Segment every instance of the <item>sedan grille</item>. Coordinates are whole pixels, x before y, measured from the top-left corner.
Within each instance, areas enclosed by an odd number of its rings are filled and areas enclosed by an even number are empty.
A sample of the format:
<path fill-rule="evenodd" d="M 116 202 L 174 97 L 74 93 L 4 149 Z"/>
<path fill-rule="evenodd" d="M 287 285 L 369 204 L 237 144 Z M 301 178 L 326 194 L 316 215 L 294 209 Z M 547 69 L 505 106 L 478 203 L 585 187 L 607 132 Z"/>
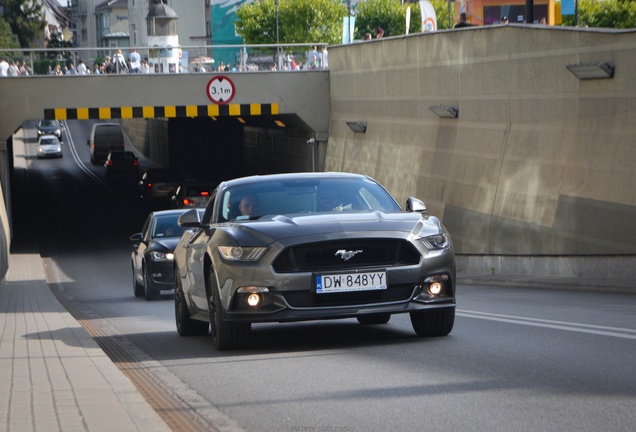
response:
<path fill-rule="evenodd" d="M 416 248 L 406 240 L 384 239 L 353 239 L 322 242 L 291 247 L 283 251 L 273 263 L 274 270 L 279 273 L 288 273 L 314 271 L 357 269 L 365 267 L 387 267 L 401 265 L 416 265 L 420 259 L 420 255 Z"/>

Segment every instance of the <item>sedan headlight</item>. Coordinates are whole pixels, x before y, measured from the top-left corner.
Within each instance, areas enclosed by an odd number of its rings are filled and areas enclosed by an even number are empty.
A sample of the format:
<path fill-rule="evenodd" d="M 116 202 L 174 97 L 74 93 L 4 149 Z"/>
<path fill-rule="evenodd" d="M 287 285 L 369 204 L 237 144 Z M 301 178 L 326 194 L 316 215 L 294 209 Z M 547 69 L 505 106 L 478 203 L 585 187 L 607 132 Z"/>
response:
<path fill-rule="evenodd" d="M 170 252 L 162 252 L 154 251 L 152 252 L 151 253 L 151 260 L 157 262 L 172 261 L 174 258 L 174 254 Z"/>
<path fill-rule="evenodd" d="M 435 235 L 421 238 L 422 243 L 431 251 L 436 251 L 445 249 L 450 247 L 450 238 L 448 233 L 442 233 Z"/>
<path fill-rule="evenodd" d="M 226 260 L 233 261 L 258 261 L 264 254 L 268 249 L 265 247 L 252 247 L 230 246 L 219 246 L 218 250 L 222 258 Z"/>

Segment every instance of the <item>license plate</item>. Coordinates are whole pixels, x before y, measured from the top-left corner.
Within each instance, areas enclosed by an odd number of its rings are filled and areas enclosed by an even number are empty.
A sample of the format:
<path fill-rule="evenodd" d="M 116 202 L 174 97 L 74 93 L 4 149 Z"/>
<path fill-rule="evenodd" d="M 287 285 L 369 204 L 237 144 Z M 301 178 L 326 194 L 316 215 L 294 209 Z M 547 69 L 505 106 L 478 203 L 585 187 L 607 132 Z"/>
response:
<path fill-rule="evenodd" d="M 380 272 L 351 273 L 347 274 L 337 274 L 315 275 L 316 287 L 316 293 L 320 294 L 325 293 L 330 293 L 387 289 L 386 272 Z"/>

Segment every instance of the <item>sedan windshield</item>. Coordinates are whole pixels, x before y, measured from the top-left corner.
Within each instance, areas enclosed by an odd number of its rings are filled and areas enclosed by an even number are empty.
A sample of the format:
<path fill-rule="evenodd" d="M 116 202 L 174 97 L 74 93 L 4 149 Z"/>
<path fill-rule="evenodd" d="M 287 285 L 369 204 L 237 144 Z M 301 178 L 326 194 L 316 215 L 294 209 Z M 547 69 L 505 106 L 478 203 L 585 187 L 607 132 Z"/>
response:
<path fill-rule="evenodd" d="M 334 178 L 324 178 L 322 179 L 301 179 L 289 181 L 280 181 L 260 182 L 249 185 L 243 185 L 225 190 L 221 196 L 222 202 L 221 216 L 223 220 L 237 220 L 252 219 L 268 215 L 278 215 L 304 213 L 335 212 L 358 212 L 379 211 L 388 213 L 401 211 L 400 207 L 385 189 L 378 184 L 368 179 Z"/>

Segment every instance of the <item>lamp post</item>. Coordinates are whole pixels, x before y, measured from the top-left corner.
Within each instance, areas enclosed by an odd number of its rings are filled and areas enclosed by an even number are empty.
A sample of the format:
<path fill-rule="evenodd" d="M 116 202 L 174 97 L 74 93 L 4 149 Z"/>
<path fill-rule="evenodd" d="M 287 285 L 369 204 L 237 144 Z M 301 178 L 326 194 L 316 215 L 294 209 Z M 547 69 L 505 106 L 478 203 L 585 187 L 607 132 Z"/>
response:
<path fill-rule="evenodd" d="M 279 0 L 275 0 L 275 5 L 276 27 L 276 40 L 277 46 L 276 50 L 277 64 L 277 68 L 279 71 L 282 69 L 281 58 L 280 49 L 279 28 Z"/>

